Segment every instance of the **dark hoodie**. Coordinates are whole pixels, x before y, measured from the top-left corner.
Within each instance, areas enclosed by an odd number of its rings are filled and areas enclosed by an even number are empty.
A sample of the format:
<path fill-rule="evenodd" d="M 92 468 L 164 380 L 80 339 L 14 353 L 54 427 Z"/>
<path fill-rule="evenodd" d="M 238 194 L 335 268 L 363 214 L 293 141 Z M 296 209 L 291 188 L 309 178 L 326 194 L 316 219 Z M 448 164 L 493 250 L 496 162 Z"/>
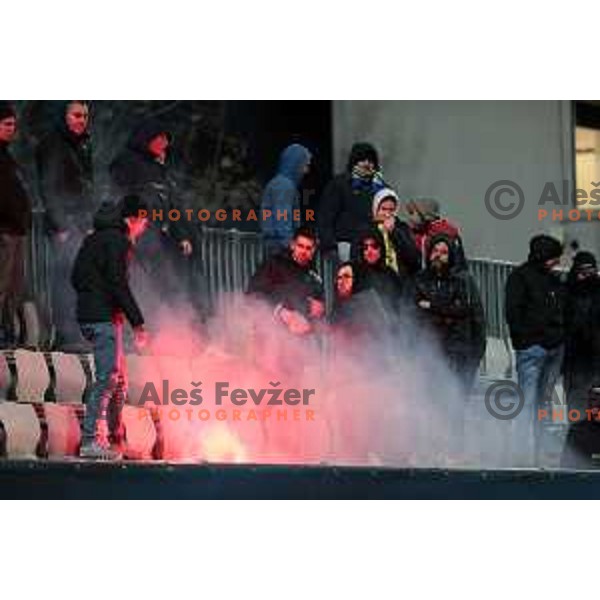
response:
<path fill-rule="evenodd" d="M 161 164 L 149 151 L 148 146 L 151 141 L 161 133 L 168 133 L 168 129 L 158 121 L 148 121 L 136 130 L 132 135 L 125 149 L 111 164 L 109 169 L 117 197 L 133 194 L 139 196 L 147 207 L 150 218 L 153 210 L 162 210 L 162 219 L 150 220 L 150 226 L 167 232 L 178 242 L 189 237 L 189 231 L 185 223 L 183 212 L 179 221 L 172 221 L 167 217 L 170 210 L 177 208 L 174 203 L 175 186 L 169 175 L 169 170 L 173 166 L 171 156 L 168 150 L 165 164 Z"/>
<path fill-rule="evenodd" d="M 367 290 L 374 290 L 383 301 L 386 306 L 394 311 L 399 310 L 401 301 L 409 292 L 409 282 L 400 278 L 391 267 L 386 266 L 383 237 L 377 226 L 372 226 L 360 234 L 357 244 L 356 276 L 355 285 L 357 293 Z M 364 260 L 362 249 L 364 242 L 369 239 L 375 241 L 380 249 L 380 260 L 373 265 L 369 264 Z"/>
<path fill-rule="evenodd" d="M 37 146 L 35 153 L 38 181 L 38 189 L 46 210 L 46 226 L 51 233 L 76 227 L 84 231 L 91 227 L 94 209 L 92 151 L 91 141 L 88 132 L 78 137 L 68 130 L 65 119 L 65 115 L 69 102 L 61 103 L 61 105 L 56 117 L 56 123 L 53 131 L 46 135 Z"/>
<path fill-rule="evenodd" d="M 268 219 L 261 219 L 261 227 L 264 239 L 270 246 L 284 248 L 288 246 L 293 236 L 293 232 L 301 223 L 293 220 L 293 211 L 300 208 L 299 195 L 298 190 L 303 177 L 305 168 L 310 162 L 311 154 L 304 146 L 297 144 L 291 144 L 281 153 L 277 175 L 269 181 L 263 192 L 261 200 L 261 210 L 271 210 L 272 216 Z M 280 216 L 286 211 L 286 218 L 277 218 L 278 211 L 282 211 Z"/>
<path fill-rule="evenodd" d="M 462 267 L 456 255 L 456 246 L 452 243 L 452 239 L 442 233 L 431 238 L 427 251 L 427 268 L 416 275 L 416 304 L 423 300 L 430 302 L 429 309 L 418 308 L 419 318 L 430 326 L 436 334 L 444 351 L 449 357 L 453 365 L 460 369 L 462 360 L 469 364 L 478 365 L 485 351 L 486 343 L 486 334 L 485 319 L 479 291 L 474 280 Z M 431 249 L 440 241 L 444 241 L 449 247 L 449 261 L 446 269 L 439 271 L 434 268 L 430 260 Z"/>
<path fill-rule="evenodd" d="M 122 216 L 120 205 L 104 203 L 96 214 L 94 220 L 94 232 L 86 237 L 75 261 L 71 281 L 77 293 L 77 318 L 80 323 L 90 323 L 111 322 L 116 313 L 123 312 L 133 328 L 142 325 L 144 321 L 141 312 L 129 287 L 127 271 L 130 248 L 126 225 Z"/>
<path fill-rule="evenodd" d="M 564 341 L 564 314 L 565 289 L 558 275 L 548 270 L 544 263 L 551 259 L 561 257 L 562 247 L 559 241 L 549 236 L 539 235 L 531 239 L 530 252 L 527 262 L 514 269 L 508 278 L 506 286 L 506 316 L 515 350 L 522 350 L 537 344 L 549 350 L 558 346 Z"/>
<path fill-rule="evenodd" d="M 325 188 L 319 206 L 318 223 L 320 236 L 321 248 L 325 251 L 333 250 L 338 242 L 349 242 L 354 244 L 362 232 L 368 229 L 371 219 L 373 195 L 386 185 L 378 175 L 369 180 L 364 180 L 353 176 L 353 170 L 356 164 L 362 160 L 369 159 L 374 163 L 377 171 L 379 170 L 379 158 L 376 150 L 372 145 L 365 143 L 354 144 L 350 154 L 346 171 L 333 178 Z"/>

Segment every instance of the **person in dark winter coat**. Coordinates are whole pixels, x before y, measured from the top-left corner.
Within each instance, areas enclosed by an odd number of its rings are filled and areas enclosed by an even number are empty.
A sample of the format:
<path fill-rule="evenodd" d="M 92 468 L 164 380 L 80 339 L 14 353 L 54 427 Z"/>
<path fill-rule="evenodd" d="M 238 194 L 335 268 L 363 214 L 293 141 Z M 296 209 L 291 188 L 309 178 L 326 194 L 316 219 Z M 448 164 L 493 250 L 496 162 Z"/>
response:
<path fill-rule="evenodd" d="M 564 312 L 565 290 L 558 274 L 552 271 L 559 265 L 563 249 L 562 244 L 554 238 L 546 235 L 538 235 L 531 238 L 529 256 L 527 262 L 514 269 L 508 278 L 506 286 L 506 316 L 515 353 L 518 383 L 524 398 L 524 409 L 520 417 L 527 430 L 521 435 L 533 441 L 534 461 L 538 463 L 542 452 L 544 428 L 537 416 L 539 407 L 547 408 L 562 366 L 564 350 Z M 533 423 L 533 437 L 531 429 Z"/>
<path fill-rule="evenodd" d="M 94 230 L 84 241 L 75 261 L 71 280 L 77 295 L 77 316 L 83 335 L 93 346 L 96 375 L 96 382 L 87 400 L 83 428 L 80 455 L 85 458 L 104 459 L 115 459 L 120 457 L 120 452 L 109 447 L 109 436 L 116 445 L 122 442 L 120 415 L 124 392 L 123 320 L 127 319 L 133 329 L 135 344 L 142 349 L 147 342 L 142 313 L 129 287 L 128 278 L 128 262 L 132 245 L 143 231 L 146 220 L 139 217 L 139 211 L 145 209 L 143 204 L 137 196 L 127 196 L 118 204 L 104 203 L 94 217 Z"/>
<path fill-rule="evenodd" d="M 301 144 L 292 144 L 282 152 L 276 176 L 270 180 L 263 192 L 261 200 L 261 211 L 271 211 L 271 217 L 261 219 L 261 226 L 263 237 L 267 245 L 269 252 L 278 252 L 289 247 L 295 228 L 300 224 L 293 220 L 294 212 L 300 210 L 299 185 L 309 169 L 312 154 Z"/>
<path fill-rule="evenodd" d="M 83 101 L 70 101 L 61 104 L 56 127 L 41 140 L 35 151 L 39 191 L 45 210 L 46 227 L 51 240 L 52 250 L 52 294 L 53 322 L 56 329 L 55 346 L 60 349 L 70 349 L 81 345 L 82 340 L 75 317 L 75 297 L 69 284 L 69 280 L 74 258 L 84 236 L 91 229 L 95 203 L 93 189 L 92 146 L 89 131 L 89 105 Z"/>
<path fill-rule="evenodd" d="M 338 348 L 347 356 L 354 355 L 358 358 L 364 353 L 369 354 L 373 348 L 373 342 L 384 352 L 384 342 L 393 340 L 396 330 L 395 326 L 397 314 L 393 312 L 390 306 L 374 287 L 359 287 L 356 265 L 350 261 L 346 261 L 338 266 L 335 278 L 335 293 L 332 313 L 330 318 L 331 332 Z"/>
<path fill-rule="evenodd" d="M 390 188 L 384 188 L 374 195 L 372 207 L 372 217 L 375 224 L 381 233 L 384 241 L 386 265 L 403 277 L 414 275 L 421 267 L 419 252 L 409 226 L 398 218 L 399 199 L 396 193 Z"/>
<path fill-rule="evenodd" d="M 315 323 L 322 319 L 325 312 L 324 307 L 322 282 L 312 268 L 313 261 L 317 246 L 316 237 L 310 229 L 299 228 L 295 233 L 288 249 L 270 257 L 260 266 L 249 282 L 247 293 L 265 301 L 273 307 L 275 316 L 292 334 L 303 335 L 313 332 Z"/>
<path fill-rule="evenodd" d="M 175 200 L 176 189 L 172 175 L 174 165 L 170 150 L 172 139 L 165 126 L 153 120 L 145 123 L 133 133 L 125 149 L 110 165 L 110 175 L 118 195 L 134 194 L 140 197 L 148 210 L 149 226 L 135 248 L 132 264 L 132 287 L 139 295 L 145 312 L 152 321 L 157 321 L 166 305 L 172 308 L 181 304 L 193 305 L 189 284 L 189 261 L 185 259 L 191 255 L 193 250 L 191 230 L 181 207 L 177 206 Z M 181 218 L 177 221 L 169 219 L 169 212 L 175 209 L 181 210 Z"/>
<path fill-rule="evenodd" d="M 442 351 L 450 367 L 457 375 L 467 391 L 471 389 L 481 360 L 485 352 L 486 342 L 485 319 L 479 291 L 472 277 L 465 271 L 456 267 L 456 258 L 453 253 L 453 243 L 446 235 L 440 234 L 430 239 L 427 268 L 416 276 L 416 303 L 418 307 L 418 318 L 431 328 L 439 342 Z"/>
<path fill-rule="evenodd" d="M 561 459 L 561 468 L 570 469 L 600 469 L 600 387 L 594 386 L 587 391 L 587 407 L 581 420 L 574 423 L 570 426 L 565 442 Z"/>
<path fill-rule="evenodd" d="M 31 201 L 23 181 L 19 167 L 9 151 L 9 145 L 14 139 L 17 129 L 16 113 L 9 103 L 2 101 L 0 105 L 0 277 L 0 347 L 10 347 L 19 341 L 15 339 L 14 322 L 21 305 L 24 285 L 24 272 L 26 252 L 26 240 L 31 227 Z"/>
<path fill-rule="evenodd" d="M 598 274 L 596 258 L 589 252 L 581 251 L 576 254 L 567 282 L 567 295 L 565 311 L 565 335 L 564 384 L 569 410 L 577 410 L 583 417 L 588 401 L 588 392 L 593 383 L 600 381 L 600 278 Z"/>
<path fill-rule="evenodd" d="M 176 242 L 184 255 L 189 255 L 192 251 L 190 232 L 183 217 L 177 221 L 167 219 L 169 211 L 176 208 L 174 183 L 168 171 L 173 166 L 170 151 L 172 139 L 165 126 L 155 121 L 149 121 L 140 126 L 132 135 L 125 149 L 110 165 L 110 174 L 116 190 L 121 194 L 134 194 L 139 196 L 148 208 L 150 225 L 145 235 L 146 238 L 152 230 L 159 231 Z M 161 217 L 153 218 L 155 210 Z"/>
<path fill-rule="evenodd" d="M 68 101 L 61 106 L 59 121 L 54 129 L 41 140 L 35 151 L 39 190 L 44 204 L 48 230 L 63 239 L 80 232 L 84 234 L 91 229 L 94 210 L 94 183 L 91 138 L 89 132 L 89 105 L 82 101 Z"/>
<path fill-rule="evenodd" d="M 356 262 L 356 275 L 355 288 L 356 292 L 367 290 L 372 290 L 378 294 L 384 304 L 391 313 L 396 314 L 401 310 L 402 303 L 411 293 L 411 282 L 406 278 L 402 278 L 390 267 L 386 265 L 385 248 L 382 234 L 377 227 L 373 226 L 368 230 L 363 232 L 358 241 L 358 258 Z"/>
<path fill-rule="evenodd" d="M 367 143 L 356 143 L 351 150 L 346 171 L 334 177 L 325 188 L 319 205 L 318 224 L 322 251 L 326 253 L 337 250 L 340 261 L 349 260 L 351 249 L 362 232 L 368 228 L 372 217 L 372 204 L 374 195 L 386 186 L 381 174 L 378 153 L 372 145 Z"/>

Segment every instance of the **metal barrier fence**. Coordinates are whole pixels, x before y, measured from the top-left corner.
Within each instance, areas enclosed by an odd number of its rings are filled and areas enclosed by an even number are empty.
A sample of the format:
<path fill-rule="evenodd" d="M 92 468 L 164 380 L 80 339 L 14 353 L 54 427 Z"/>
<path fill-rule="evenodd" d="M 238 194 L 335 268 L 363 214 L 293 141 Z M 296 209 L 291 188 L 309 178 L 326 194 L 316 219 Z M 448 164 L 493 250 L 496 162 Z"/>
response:
<path fill-rule="evenodd" d="M 216 309 L 223 294 L 244 291 L 250 278 L 267 255 L 259 233 L 203 227 L 196 231 L 195 248 L 190 271 L 190 287 L 200 300 L 199 304 L 207 308 L 209 313 Z M 51 245 L 44 230 L 44 214 L 42 209 L 35 208 L 26 269 L 28 298 L 36 303 L 41 327 L 40 344 L 43 348 L 52 338 L 51 316 L 52 312 L 51 267 Z M 487 325 L 487 336 L 503 341 L 507 353 L 508 363 L 507 372 L 510 376 L 512 368 L 508 329 L 504 314 L 504 291 L 506 280 L 513 267 L 511 263 L 481 259 L 469 260 L 469 270 L 475 279 L 481 293 Z M 323 280 L 328 314 L 332 306 L 335 264 L 329 260 L 324 261 L 319 258 L 316 262 L 318 271 Z"/>

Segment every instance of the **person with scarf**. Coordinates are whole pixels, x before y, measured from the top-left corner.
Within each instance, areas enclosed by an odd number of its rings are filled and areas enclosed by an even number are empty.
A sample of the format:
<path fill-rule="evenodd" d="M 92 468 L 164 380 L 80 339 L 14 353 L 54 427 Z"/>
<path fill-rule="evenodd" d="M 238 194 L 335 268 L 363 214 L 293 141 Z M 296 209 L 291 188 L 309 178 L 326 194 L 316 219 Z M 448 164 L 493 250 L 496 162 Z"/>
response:
<path fill-rule="evenodd" d="M 420 258 L 415 241 L 408 225 L 398 218 L 399 199 L 395 191 L 389 188 L 383 188 L 374 195 L 372 206 L 372 214 L 374 223 L 381 233 L 383 238 L 385 251 L 385 264 L 401 277 L 413 276 L 420 268 Z"/>
<path fill-rule="evenodd" d="M 359 236 L 368 228 L 372 218 L 372 204 L 374 195 L 386 186 L 383 178 L 378 153 L 370 143 L 356 143 L 351 150 L 346 171 L 333 178 L 326 187 L 321 198 L 317 218 L 322 251 L 326 253 L 337 252 L 340 261 L 348 260 Z"/>

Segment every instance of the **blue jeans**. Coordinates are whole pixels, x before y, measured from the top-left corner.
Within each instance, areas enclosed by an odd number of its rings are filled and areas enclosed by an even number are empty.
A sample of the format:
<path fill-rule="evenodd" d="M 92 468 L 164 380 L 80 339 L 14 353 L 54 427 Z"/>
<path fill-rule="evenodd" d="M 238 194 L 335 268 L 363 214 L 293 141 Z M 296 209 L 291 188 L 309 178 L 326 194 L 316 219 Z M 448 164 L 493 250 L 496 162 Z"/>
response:
<path fill-rule="evenodd" d="M 540 459 L 544 444 L 544 433 L 547 428 L 545 420 L 550 419 L 552 414 L 552 394 L 561 371 L 564 349 L 562 345 L 552 349 L 546 349 L 539 345 L 535 345 L 523 350 L 516 350 L 516 365 L 519 385 L 524 397 L 524 408 L 518 418 L 523 426 L 521 430 L 533 443 L 534 460 L 536 465 L 539 465 Z M 546 410 L 547 417 L 540 418 L 539 410 Z"/>
<path fill-rule="evenodd" d="M 86 401 L 86 409 L 83 423 L 82 444 L 88 444 L 97 439 L 102 432 L 107 431 L 112 441 L 116 443 L 121 442 L 122 433 L 121 412 L 124 400 L 124 375 L 121 371 L 119 358 L 122 347 L 122 329 L 111 322 L 81 324 L 81 331 L 85 339 L 89 341 L 93 346 L 96 376 L 96 381 Z M 101 428 L 102 421 L 108 421 L 105 428 Z"/>

